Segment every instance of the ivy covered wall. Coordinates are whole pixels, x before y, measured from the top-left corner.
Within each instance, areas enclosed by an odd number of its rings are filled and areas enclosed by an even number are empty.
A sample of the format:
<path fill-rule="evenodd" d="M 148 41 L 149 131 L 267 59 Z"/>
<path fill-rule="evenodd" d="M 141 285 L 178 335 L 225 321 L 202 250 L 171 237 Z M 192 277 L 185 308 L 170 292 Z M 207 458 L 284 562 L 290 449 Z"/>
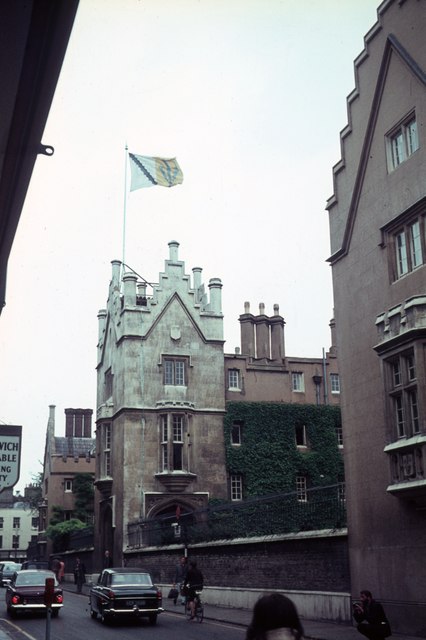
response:
<path fill-rule="evenodd" d="M 343 456 L 338 446 L 337 431 L 341 424 L 340 408 L 336 406 L 320 405 L 307 405 L 248 402 L 229 402 L 227 406 L 227 411 L 224 422 L 227 470 L 230 475 L 237 474 L 243 477 L 243 498 L 296 490 L 296 476 L 301 475 L 306 476 L 309 488 L 331 485 L 344 480 Z M 296 447 L 296 428 L 305 425 L 307 447 Z M 231 443 L 232 427 L 234 423 L 240 423 L 241 444 L 237 445 Z"/>

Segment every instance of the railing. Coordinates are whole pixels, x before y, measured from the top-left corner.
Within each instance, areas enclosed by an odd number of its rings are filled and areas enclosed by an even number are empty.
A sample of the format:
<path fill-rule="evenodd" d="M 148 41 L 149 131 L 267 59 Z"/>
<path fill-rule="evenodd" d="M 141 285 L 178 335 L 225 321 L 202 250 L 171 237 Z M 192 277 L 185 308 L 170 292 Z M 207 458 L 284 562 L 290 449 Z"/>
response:
<path fill-rule="evenodd" d="M 86 528 L 75 531 L 70 534 L 69 539 L 68 549 L 76 550 L 94 546 L 94 534 L 93 527 L 88 527 Z"/>
<path fill-rule="evenodd" d="M 346 509 L 344 497 L 344 483 L 308 490 L 303 502 L 295 492 L 252 498 L 243 502 L 235 502 L 212 505 L 205 509 L 191 512 L 182 513 L 178 519 L 174 516 L 161 517 L 133 522 L 128 525 L 129 547 L 154 546 L 166 545 L 178 542 L 192 543 L 250 537 L 284 534 L 306 531 L 328 529 L 339 529 L 346 526 Z"/>

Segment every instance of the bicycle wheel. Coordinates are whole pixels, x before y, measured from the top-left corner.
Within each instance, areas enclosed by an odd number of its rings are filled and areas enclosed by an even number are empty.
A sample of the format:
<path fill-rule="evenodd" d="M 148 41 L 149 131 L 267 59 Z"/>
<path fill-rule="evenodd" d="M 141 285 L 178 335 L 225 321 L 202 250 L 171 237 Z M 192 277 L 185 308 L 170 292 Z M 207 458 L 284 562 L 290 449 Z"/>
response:
<path fill-rule="evenodd" d="M 204 608 L 202 603 L 201 602 L 197 602 L 196 608 L 195 611 L 195 617 L 198 623 L 201 623 L 203 619 L 204 615 Z"/>
<path fill-rule="evenodd" d="M 191 618 L 191 611 L 189 602 L 187 601 L 185 604 L 185 615 L 187 620 L 189 621 Z"/>

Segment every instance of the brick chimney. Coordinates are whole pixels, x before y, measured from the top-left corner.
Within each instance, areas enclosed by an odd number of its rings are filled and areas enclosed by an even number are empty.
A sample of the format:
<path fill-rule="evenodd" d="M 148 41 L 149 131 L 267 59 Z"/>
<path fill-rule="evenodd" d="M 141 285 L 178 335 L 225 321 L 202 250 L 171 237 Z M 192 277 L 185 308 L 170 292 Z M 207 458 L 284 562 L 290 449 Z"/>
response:
<path fill-rule="evenodd" d="M 254 316 L 250 312 L 250 302 L 244 302 L 244 314 L 239 315 L 241 342 L 241 354 L 244 355 L 254 357 L 255 355 L 254 322 Z"/>

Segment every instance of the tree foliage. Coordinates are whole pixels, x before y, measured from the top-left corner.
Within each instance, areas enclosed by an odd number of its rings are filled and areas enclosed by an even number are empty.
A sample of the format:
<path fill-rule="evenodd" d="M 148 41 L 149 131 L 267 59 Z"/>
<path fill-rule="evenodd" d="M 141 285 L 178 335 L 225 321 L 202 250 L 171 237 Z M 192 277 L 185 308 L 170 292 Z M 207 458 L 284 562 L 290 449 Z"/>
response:
<path fill-rule="evenodd" d="M 80 473 L 75 476 L 73 482 L 73 491 L 75 496 L 74 511 L 74 516 L 80 520 L 87 523 L 91 522 L 94 509 L 94 494 L 93 475 L 89 473 Z"/>
<path fill-rule="evenodd" d="M 68 550 L 70 534 L 86 527 L 85 523 L 80 520 L 74 518 L 72 519 L 48 525 L 46 532 L 47 536 L 53 541 L 53 552 L 59 552 Z M 62 509 L 59 507 L 54 507 L 54 509 Z M 53 518 L 51 520 L 52 523 Z"/>
<path fill-rule="evenodd" d="M 28 502 L 31 510 L 34 514 L 38 515 L 39 505 L 42 499 L 42 491 L 43 471 L 39 472 L 31 475 L 31 484 L 26 488 L 25 493 L 26 499 Z"/>

